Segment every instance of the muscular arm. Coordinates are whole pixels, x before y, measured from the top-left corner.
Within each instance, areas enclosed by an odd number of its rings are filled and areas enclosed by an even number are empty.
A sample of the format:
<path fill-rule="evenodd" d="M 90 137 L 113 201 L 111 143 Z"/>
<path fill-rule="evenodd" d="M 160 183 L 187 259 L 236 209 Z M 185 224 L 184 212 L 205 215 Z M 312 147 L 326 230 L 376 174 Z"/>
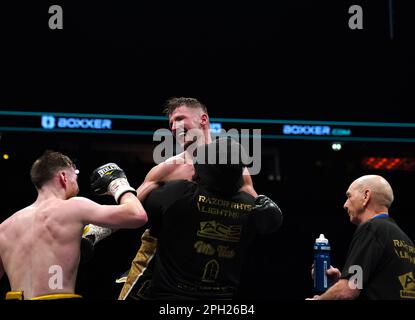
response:
<path fill-rule="evenodd" d="M 137 190 L 137 194 L 136 201 L 139 202 L 140 210 L 144 211 L 141 204 L 150 192 L 155 189 L 158 188 L 166 173 L 165 174 L 166 169 L 164 163 L 161 163 L 150 170 L 146 177 L 144 181 Z M 83 219 L 83 221 L 88 221 L 86 226 L 84 230 L 83 238 L 88 238 L 92 239 L 93 245 L 104 239 L 117 230 L 122 227 L 120 226 L 109 225 L 108 223 L 96 220 L 93 220 L 97 222 L 95 222 Z M 145 224 L 145 222 L 138 225 L 141 226 Z M 135 227 L 130 226 L 131 229 Z M 147 222 L 147 215 L 146 220 Z"/>
<path fill-rule="evenodd" d="M 140 201 L 131 193 L 126 193 L 121 198 L 120 205 L 101 205 L 85 198 L 77 197 L 67 200 L 73 202 L 73 207 L 77 208 L 78 216 L 81 221 L 84 225 L 89 223 L 100 226 L 110 228 L 139 228 L 147 222 L 147 215 Z"/>
<path fill-rule="evenodd" d="M 317 300 L 350 300 L 357 299 L 360 293 L 360 289 L 354 289 L 350 288 L 349 284 L 347 279 L 340 279 L 336 284 L 331 287 L 323 294 L 314 298 Z"/>
<path fill-rule="evenodd" d="M 186 177 L 178 175 L 176 170 L 180 165 L 176 164 L 163 162 L 157 165 L 150 170 L 146 176 L 144 181 L 137 190 L 137 197 L 141 202 L 145 199 L 150 192 L 159 187 L 163 183 L 172 179 L 185 179 Z"/>
<path fill-rule="evenodd" d="M 144 181 L 143 182 L 137 189 L 137 198 L 141 201 L 143 201 L 152 190 L 156 189 L 160 185 L 161 181 L 161 165 L 163 164 L 159 164 L 151 169 L 146 176 Z"/>

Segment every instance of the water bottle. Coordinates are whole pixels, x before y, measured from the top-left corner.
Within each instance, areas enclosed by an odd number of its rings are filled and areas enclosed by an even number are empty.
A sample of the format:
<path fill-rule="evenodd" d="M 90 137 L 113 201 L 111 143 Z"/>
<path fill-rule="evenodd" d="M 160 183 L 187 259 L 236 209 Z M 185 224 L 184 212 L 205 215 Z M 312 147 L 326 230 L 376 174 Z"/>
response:
<path fill-rule="evenodd" d="M 314 246 L 314 291 L 317 293 L 322 293 L 326 291 L 330 285 L 328 280 L 326 271 L 330 268 L 330 249 L 329 241 L 324 236 L 324 234 L 320 234 L 319 238 L 316 239 Z"/>

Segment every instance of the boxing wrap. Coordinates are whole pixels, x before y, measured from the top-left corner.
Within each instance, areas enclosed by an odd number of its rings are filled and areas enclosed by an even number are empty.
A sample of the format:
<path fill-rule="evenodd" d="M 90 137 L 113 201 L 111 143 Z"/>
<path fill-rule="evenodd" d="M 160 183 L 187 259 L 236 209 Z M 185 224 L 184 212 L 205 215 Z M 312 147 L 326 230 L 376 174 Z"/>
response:
<path fill-rule="evenodd" d="M 108 163 L 94 170 L 90 177 L 91 188 L 95 194 L 99 195 L 103 195 L 108 194 L 114 196 L 116 202 L 119 203 L 120 198 L 124 193 L 129 192 L 136 194 L 136 190 L 132 188 L 129 184 L 126 176 L 124 172 L 117 164 L 113 163 Z"/>

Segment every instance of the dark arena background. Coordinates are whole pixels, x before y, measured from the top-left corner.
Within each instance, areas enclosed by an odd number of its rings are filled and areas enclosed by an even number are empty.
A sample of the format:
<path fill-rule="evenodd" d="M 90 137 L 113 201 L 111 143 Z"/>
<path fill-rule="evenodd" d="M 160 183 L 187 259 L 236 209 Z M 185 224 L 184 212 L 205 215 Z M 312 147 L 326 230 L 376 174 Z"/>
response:
<path fill-rule="evenodd" d="M 163 102 L 173 96 L 194 97 L 205 103 L 216 129 L 262 129 L 261 172 L 253 177 L 255 191 L 269 196 L 278 203 L 284 214 L 284 225 L 277 234 L 259 239 L 244 268 L 240 294 L 245 298 L 260 300 L 302 300 L 313 295 L 310 273 L 314 240 L 322 233 L 330 240 L 332 265 L 342 268 L 354 229 L 343 207 L 346 189 L 354 179 L 365 174 L 381 174 L 392 184 L 396 198 L 389 213 L 411 238 L 415 240 L 414 215 L 415 146 L 414 85 L 414 22 L 408 1 L 319 1 L 292 0 L 275 3 L 259 2 L 149 2 L 140 5 L 121 1 L 77 3 L 66 1 L 34 1 L 0 6 L 1 42 L 0 134 L 1 194 L 0 221 L 35 200 L 36 192 L 30 181 L 29 172 L 31 164 L 46 148 L 61 151 L 74 158 L 79 168 L 80 194 L 101 203 L 111 203 L 112 199 L 93 196 L 89 188 L 89 174 L 97 167 L 107 162 L 116 162 L 125 170 L 132 186 L 138 187 L 153 164 L 152 152 L 159 141 L 153 141 L 152 131 L 169 126 L 162 114 Z M 98 244 L 92 261 L 80 266 L 76 290 L 87 299 L 116 299 L 122 286 L 114 280 L 127 270 L 140 244 L 142 229 L 120 230 Z M 42 116 L 71 119 L 111 119 L 111 130 L 76 127 L 54 128 L 42 127 Z M 63 10 L 63 30 L 51 30 L 48 26 L 50 5 L 60 5 Z M 349 7 L 358 4 L 363 8 L 363 29 L 349 29 Z M 0 296 L 10 288 L 4 276 L 0 281 Z"/>

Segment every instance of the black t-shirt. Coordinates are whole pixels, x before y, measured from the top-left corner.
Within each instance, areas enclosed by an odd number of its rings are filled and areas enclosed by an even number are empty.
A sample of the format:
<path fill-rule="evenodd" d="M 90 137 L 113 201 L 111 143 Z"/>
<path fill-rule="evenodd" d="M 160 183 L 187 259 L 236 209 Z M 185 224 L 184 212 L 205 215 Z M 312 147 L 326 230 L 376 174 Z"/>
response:
<path fill-rule="evenodd" d="M 364 223 L 357 228 L 355 232 L 350 246 L 347 260 L 342 272 L 342 278 L 356 280 L 361 274 L 364 280 L 359 282 L 362 286 L 359 299 L 381 300 L 410 299 L 415 299 L 415 249 L 413 243 L 403 231 L 398 226 L 393 219 L 387 217 L 376 217 Z M 358 281 L 353 284 L 360 285 Z"/>
<path fill-rule="evenodd" d="M 244 247 L 250 242 L 255 231 L 250 226 L 248 219 L 254 204 L 254 198 L 246 193 L 240 192 L 227 196 L 212 192 L 193 182 L 182 180 L 169 182 L 149 194 L 144 203 L 145 208 L 148 214 L 152 235 L 158 238 L 158 246 L 155 258 L 154 271 L 150 293 L 153 298 L 158 299 L 230 299 L 239 283 Z"/>

